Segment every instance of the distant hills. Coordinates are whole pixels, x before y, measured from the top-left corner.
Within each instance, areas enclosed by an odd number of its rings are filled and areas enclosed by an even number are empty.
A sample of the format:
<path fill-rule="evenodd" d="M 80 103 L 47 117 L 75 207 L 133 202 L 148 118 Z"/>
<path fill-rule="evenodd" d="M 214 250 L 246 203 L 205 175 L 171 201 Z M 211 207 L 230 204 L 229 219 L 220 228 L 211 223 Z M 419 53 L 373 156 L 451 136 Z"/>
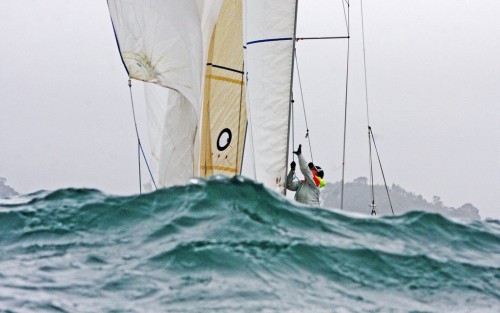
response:
<path fill-rule="evenodd" d="M 14 189 L 6 184 L 6 179 L 2 177 L 0 177 L 0 198 L 4 198 L 14 196 L 18 194 Z"/>
<path fill-rule="evenodd" d="M 405 190 L 399 186 L 393 183 L 388 189 L 394 213 L 398 215 L 410 211 L 423 211 L 436 212 L 448 217 L 464 220 L 476 220 L 481 219 L 478 209 L 471 204 L 467 203 L 457 208 L 445 206 L 439 196 L 434 196 L 431 203 L 421 196 Z M 352 212 L 356 212 L 370 214 L 371 210 L 370 204 L 372 200 L 372 193 L 371 188 L 366 177 L 360 177 L 351 182 L 345 183 L 344 188 L 344 210 Z M 327 207 L 340 208 L 341 196 L 341 185 L 339 181 L 338 183 L 329 183 L 321 190 L 322 205 Z M 377 215 L 388 215 L 392 214 L 385 186 L 381 185 L 375 185 L 374 190 L 376 209 Z"/>

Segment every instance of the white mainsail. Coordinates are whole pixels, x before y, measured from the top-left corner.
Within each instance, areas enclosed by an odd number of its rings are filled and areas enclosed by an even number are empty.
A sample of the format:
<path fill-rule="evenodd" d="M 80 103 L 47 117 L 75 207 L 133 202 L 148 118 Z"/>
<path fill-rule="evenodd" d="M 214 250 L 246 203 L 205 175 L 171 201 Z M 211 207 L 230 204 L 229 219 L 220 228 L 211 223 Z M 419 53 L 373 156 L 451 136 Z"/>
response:
<path fill-rule="evenodd" d="M 200 168 L 200 176 L 207 177 L 217 174 L 231 176 L 241 173 L 241 167 L 247 122 L 243 73 L 243 41 L 242 18 L 242 0 L 225 0 L 214 30 L 208 55 L 204 86 L 204 97 L 202 121 Z"/>
<path fill-rule="evenodd" d="M 161 187 L 187 182 L 188 178 L 197 175 L 197 141 L 196 136 L 201 107 L 201 87 L 209 40 L 223 0 L 108 0 L 109 9 L 122 59 L 130 78 L 144 81 L 168 88 L 168 98 L 166 89 L 146 85 L 146 93 L 148 109 L 148 131 L 150 136 L 153 174 Z"/>
<path fill-rule="evenodd" d="M 245 0 L 244 11 L 244 28 L 246 40 L 245 71 L 247 78 L 247 104 L 253 147 L 253 168 L 256 180 L 263 182 L 266 186 L 284 193 L 284 184 L 286 175 L 288 148 L 290 108 L 290 97 L 291 93 L 296 13 L 297 5 L 296 0 Z"/>

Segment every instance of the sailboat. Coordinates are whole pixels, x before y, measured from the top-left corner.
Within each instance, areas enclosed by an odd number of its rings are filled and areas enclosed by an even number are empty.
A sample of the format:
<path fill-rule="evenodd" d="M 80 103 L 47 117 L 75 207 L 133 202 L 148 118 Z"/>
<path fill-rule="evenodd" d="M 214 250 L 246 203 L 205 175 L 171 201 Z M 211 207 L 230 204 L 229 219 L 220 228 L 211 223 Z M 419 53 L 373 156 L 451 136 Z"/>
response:
<path fill-rule="evenodd" d="M 151 1 L 129 0 L 109 0 L 108 5 L 121 57 L 128 75 L 132 79 L 144 81 L 147 104 L 149 138 L 151 145 L 151 173 L 160 188 L 186 182 L 190 177 L 197 176 L 206 177 L 217 174 L 233 175 L 241 174 L 244 153 L 251 158 L 250 176 L 283 194 L 287 167 L 288 156 L 293 57 L 297 0 L 264 1 L 218 0 Z"/>
<path fill-rule="evenodd" d="M 129 78 L 145 82 L 149 138 L 151 149 L 149 170 L 155 186 L 162 187 L 185 183 L 192 177 L 207 177 L 218 174 L 249 176 L 281 194 L 286 194 L 285 183 L 293 124 L 293 88 L 296 34 L 298 0 L 182 0 L 107 0 L 120 54 Z M 299 38 L 304 39 L 349 39 L 349 17 L 346 16 L 347 36 Z M 370 164 L 373 135 L 369 125 L 370 151 Z M 249 160 L 246 172 L 242 170 L 244 157 Z M 137 133 L 139 151 L 146 157 Z M 346 76 L 345 112 L 347 112 L 347 80 Z M 375 202 L 372 198 L 372 214 L 375 213 Z M 345 130 L 344 126 L 344 159 L 345 155 Z M 342 165 L 342 183 L 344 180 L 344 169 Z"/>

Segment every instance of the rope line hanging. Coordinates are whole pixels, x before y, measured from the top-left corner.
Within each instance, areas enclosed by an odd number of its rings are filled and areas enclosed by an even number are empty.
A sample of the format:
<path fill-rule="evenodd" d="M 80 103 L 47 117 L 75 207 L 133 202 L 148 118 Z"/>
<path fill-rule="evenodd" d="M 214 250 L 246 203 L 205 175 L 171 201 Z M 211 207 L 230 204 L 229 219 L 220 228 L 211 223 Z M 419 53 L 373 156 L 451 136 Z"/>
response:
<path fill-rule="evenodd" d="M 364 23 L 363 4 L 363 0 L 360 0 L 361 19 L 362 33 L 362 37 L 363 57 L 364 79 L 365 91 L 365 101 L 366 105 L 367 123 L 369 127 L 370 125 L 369 112 L 368 91 L 367 74 L 366 57 L 365 38 Z"/>
<path fill-rule="evenodd" d="M 242 63 L 241 79 L 242 83 L 240 87 L 240 100 L 239 102 L 240 112 L 238 116 L 238 136 L 240 136 L 241 128 L 241 120 L 242 110 L 244 90 L 244 83 L 243 85 L 244 77 L 244 60 Z M 237 143 L 236 156 L 236 160 L 239 160 L 240 140 L 238 140 Z M 241 175 L 242 170 L 242 166 L 240 165 L 240 169 L 239 175 Z M 244 141 L 243 143 L 243 148 L 244 146 Z M 243 160 L 243 155 L 241 157 Z M 238 174 L 238 173 L 239 172 L 235 173 Z"/>
<path fill-rule="evenodd" d="M 394 215 L 394 212 L 391 199 L 389 193 L 385 176 L 378 151 L 373 133 L 371 129 L 371 127 L 369 127 L 369 133 L 371 136 L 372 141 L 376 152 L 380 167 L 383 179 L 389 202 L 391 209 L 392 214 Z"/>
<path fill-rule="evenodd" d="M 253 171 L 253 177 L 256 178 L 256 170 L 255 153 L 255 149 L 253 137 L 253 126 L 251 110 L 251 104 L 249 100 L 250 96 L 249 95 L 250 91 L 249 84 L 249 74 L 247 69 L 243 69 L 244 73 L 245 89 L 245 100 L 247 111 L 247 127 L 245 135 L 245 143 L 247 140 L 247 136 L 250 136 L 249 141 L 251 148 L 249 152 L 251 152 L 251 168 Z M 248 36 L 247 27 L 247 23 L 243 23 L 244 30 L 243 33 L 244 35 L 243 42 L 248 43 L 247 34 Z M 243 17 L 246 21 L 248 11 L 246 2 L 243 2 L 244 6 L 243 13 Z M 247 57 L 247 49 L 246 44 L 243 44 L 242 49 L 243 47 L 244 61 Z"/>
<path fill-rule="evenodd" d="M 292 101 L 291 110 L 291 124 L 292 150 L 295 149 L 295 143 L 294 136 L 295 132 L 294 111 L 294 104 L 295 102 L 293 98 L 292 97 L 291 103 Z M 296 154 L 292 153 L 292 161 L 295 161 L 295 155 Z"/>
<path fill-rule="evenodd" d="M 344 110 L 344 118 L 343 141 L 343 152 L 342 163 L 341 196 L 341 203 L 340 207 L 343 211 L 344 197 L 345 175 L 345 167 L 346 147 L 347 125 L 347 119 L 348 97 L 348 91 L 350 55 L 350 3 L 346 1 L 347 5 L 347 15 L 346 19 L 347 23 L 347 46 L 346 69 L 345 99 Z M 344 14 L 345 16 L 345 9 Z"/>
<path fill-rule="evenodd" d="M 376 212 L 375 196 L 374 187 L 373 163 L 372 160 L 372 142 L 370 136 L 371 130 L 370 126 L 368 126 L 369 130 L 368 134 L 369 138 L 369 143 L 368 141 L 369 147 L 369 158 L 370 178 L 370 182 L 371 200 L 370 204 L 371 210 L 371 215 L 377 215 Z"/>
<path fill-rule="evenodd" d="M 346 13 L 346 7 L 345 9 L 346 4 L 347 4 L 349 8 L 349 2 L 348 2 L 345 0 L 340 0 L 342 1 L 344 16 L 346 28 L 347 34 L 348 32 L 349 25 L 348 18 L 348 17 Z"/>
<path fill-rule="evenodd" d="M 345 24 L 346 22 L 347 36 L 337 36 L 315 37 L 297 37 L 295 41 L 306 40 L 343 39 L 347 39 L 347 69 L 346 78 L 345 101 L 344 131 L 343 150 L 343 159 L 341 167 L 342 169 L 341 201 L 341 209 L 343 209 L 344 188 L 345 166 L 346 135 L 347 115 L 347 94 L 348 88 L 349 66 L 349 56 L 350 34 L 349 26 L 350 22 L 350 1 L 346 0 L 341 0 L 343 5 Z M 297 70 L 299 81 L 300 88 L 304 110 L 304 115 L 306 119 L 306 127 L 307 129 L 306 138 L 308 138 L 310 147 L 311 159 L 313 159 L 312 150 L 310 141 L 309 130 L 307 124 L 307 120 L 305 112 L 305 106 L 304 102 L 301 82 L 296 51 L 294 49 L 295 60 L 297 64 Z M 347 14 L 345 7 L 347 4 Z"/>
<path fill-rule="evenodd" d="M 134 123 L 136 135 L 138 146 L 138 160 L 139 182 L 139 189 L 141 194 L 142 192 L 142 183 L 141 164 L 141 160 L 140 158 L 142 153 L 143 158 L 148 170 L 151 179 L 156 191 L 158 189 L 153 176 L 149 165 L 142 146 L 139 135 L 137 123 L 136 119 L 134 103 L 133 101 L 132 86 L 131 80 L 129 78 L 128 83 L 130 96 L 133 116 Z"/>
<path fill-rule="evenodd" d="M 252 166 L 254 178 L 258 177 L 257 176 L 256 172 L 255 151 L 254 138 L 253 125 L 253 121 L 251 111 L 251 105 L 249 101 L 248 101 L 250 97 L 250 91 L 249 93 L 250 88 L 248 88 L 249 84 L 248 72 L 246 72 L 245 75 L 246 85 L 247 87 L 245 91 L 246 103 L 248 104 L 247 107 L 247 125 L 249 126 L 250 130 L 250 138 L 252 157 Z"/>
<path fill-rule="evenodd" d="M 361 20 L 362 37 L 363 55 L 364 79 L 365 89 L 365 97 L 367 120 L 368 133 L 369 145 L 369 157 L 370 177 L 371 199 L 370 208 L 371 206 L 371 215 L 376 215 L 376 209 L 374 186 L 373 162 L 372 153 L 372 142 L 375 149 L 377 156 L 381 172 L 383 177 L 384 183 L 392 213 L 394 216 L 394 212 L 388 188 L 379 153 L 378 152 L 370 123 L 369 110 L 369 104 L 367 76 L 366 55 L 365 41 L 364 20 L 363 4 L 363 0 L 360 0 Z"/>
<path fill-rule="evenodd" d="M 295 142 L 294 138 L 295 130 L 295 120 L 294 115 L 295 117 L 294 110 L 294 104 L 295 102 L 293 98 L 293 94 L 292 92 L 291 109 L 291 113 L 290 111 L 291 117 L 291 132 L 292 146 L 292 150 L 295 149 Z M 292 153 L 292 161 L 295 162 L 295 155 L 296 154 Z M 297 177 L 294 173 L 293 179 L 297 179 Z"/>
<path fill-rule="evenodd" d="M 297 53 L 295 49 L 295 54 L 294 52 L 295 57 L 297 72 L 301 97 L 304 115 L 305 122 L 306 128 L 306 133 L 305 137 L 308 141 L 311 158 L 311 160 L 314 164 L 314 159 L 312 149 L 311 141 L 310 137 L 308 124 L 306 111 L 305 106 L 304 95 L 302 86 L 298 60 Z M 293 99 L 292 102 L 293 104 Z"/>
<path fill-rule="evenodd" d="M 371 210 L 371 215 L 377 215 L 376 210 L 374 186 L 373 164 L 372 157 L 372 150 L 371 131 L 369 115 L 368 87 L 367 80 L 366 54 L 365 44 L 364 25 L 363 4 L 362 0 L 360 2 L 361 18 L 362 40 L 363 54 L 364 76 L 365 97 L 366 111 L 368 129 L 369 129 L 368 133 L 369 157 L 370 179 L 371 200 L 370 204 Z"/>

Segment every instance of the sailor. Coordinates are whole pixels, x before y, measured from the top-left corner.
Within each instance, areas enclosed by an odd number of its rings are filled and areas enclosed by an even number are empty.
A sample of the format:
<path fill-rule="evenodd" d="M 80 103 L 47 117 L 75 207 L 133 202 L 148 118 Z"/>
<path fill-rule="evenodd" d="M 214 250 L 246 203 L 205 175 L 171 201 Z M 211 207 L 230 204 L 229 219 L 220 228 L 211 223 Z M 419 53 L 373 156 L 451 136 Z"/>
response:
<path fill-rule="evenodd" d="M 293 152 L 298 156 L 300 170 L 306 179 L 299 181 L 294 181 L 296 164 L 294 160 L 290 165 L 291 169 L 287 177 L 286 186 L 288 190 L 296 191 L 295 198 L 296 201 L 306 204 L 319 206 L 320 204 L 319 198 L 320 194 L 320 189 L 326 184 L 323 180 L 324 172 L 321 167 L 315 166 L 312 162 L 307 164 L 301 152 L 301 145 L 299 145 L 298 150 Z"/>

